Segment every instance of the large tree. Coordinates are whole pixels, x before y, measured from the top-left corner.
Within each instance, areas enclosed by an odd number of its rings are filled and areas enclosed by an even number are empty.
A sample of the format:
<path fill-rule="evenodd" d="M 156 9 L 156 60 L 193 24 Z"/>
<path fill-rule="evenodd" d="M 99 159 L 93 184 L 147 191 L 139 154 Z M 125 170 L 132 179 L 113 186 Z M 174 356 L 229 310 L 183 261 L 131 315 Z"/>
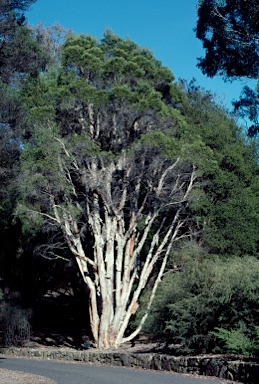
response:
<path fill-rule="evenodd" d="M 101 41 L 88 36 L 71 36 L 64 45 L 61 72 L 57 74 L 52 72 L 27 85 L 27 100 L 31 115 L 36 124 L 30 142 L 25 147 L 23 153 L 23 170 L 20 188 L 23 202 L 17 210 L 24 223 L 29 219 L 31 225 L 40 224 L 49 225 L 50 231 L 62 234 L 64 242 L 78 266 L 82 279 L 88 288 L 91 329 L 95 344 L 103 348 L 116 347 L 122 343 L 135 337 L 141 330 L 171 252 L 177 239 L 192 235 L 193 226 L 188 207 L 195 195 L 197 184 L 201 176 L 202 163 L 208 166 L 211 152 L 199 138 L 185 134 L 186 121 L 174 107 L 179 100 L 180 90 L 176 90 L 171 72 L 157 61 L 149 51 L 140 48 L 130 40 L 123 40 L 108 31 Z M 127 335 L 127 329 L 131 318 L 137 310 L 141 293 L 150 280 L 150 298 L 138 327 Z M 47 252 L 61 255 L 58 245 L 53 242 L 52 248 L 48 243 Z M 48 99 L 50 108 L 45 108 Z"/>

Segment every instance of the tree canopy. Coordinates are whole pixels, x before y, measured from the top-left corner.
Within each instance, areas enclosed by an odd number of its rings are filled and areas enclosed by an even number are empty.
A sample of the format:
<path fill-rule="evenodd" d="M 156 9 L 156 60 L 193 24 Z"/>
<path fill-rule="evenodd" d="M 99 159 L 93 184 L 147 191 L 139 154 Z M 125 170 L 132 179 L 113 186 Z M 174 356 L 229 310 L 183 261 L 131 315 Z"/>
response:
<path fill-rule="evenodd" d="M 20 87 L 22 82 L 28 74 L 35 77 L 44 68 L 48 60 L 48 53 L 42 50 L 35 40 L 32 32 L 26 25 L 26 21 L 24 13 L 35 0 L 2 0 L 0 3 L 0 182 L 1 186 L 0 197 L 0 240 L 1 246 L 0 255 L 2 264 L 1 273 L 7 277 L 7 269 L 11 273 L 10 265 L 14 264 L 16 249 L 18 246 L 18 239 L 20 235 L 18 228 L 12 224 L 14 207 L 17 194 L 16 182 L 20 169 L 20 155 L 22 147 L 22 142 L 26 135 L 28 125 L 28 121 L 23 100 L 20 94 Z"/>
<path fill-rule="evenodd" d="M 257 255 L 259 242 L 258 225 L 258 151 L 255 143 L 243 135 L 242 131 L 211 93 L 203 90 L 193 82 L 175 81 L 173 73 L 153 56 L 152 51 L 140 47 L 129 39 L 122 39 L 108 29 L 100 39 L 87 35 L 75 35 L 57 25 L 47 28 L 40 25 L 32 29 L 25 25 L 23 13 L 33 1 L 6 1 L 1 3 L 0 46 L 0 182 L 3 187 L 0 193 L 0 226 L 1 256 L 4 261 L 1 273 L 6 282 L 13 279 L 13 288 L 26 296 L 44 295 L 49 288 L 83 286 L 85 307 L 89 309 L 90 326 L 95 344 L 102 348 L 117 347 L 123 342 L 131 340 L 140 332 L 148 316 L 160 283 L 164 282 L 160 295 L 166 290 L 165 319 L 162 325 L 175 334 L 178 320 L 184 327 L 191 315 L 181 307 L 186 303 L 196 310 L 194 343 L 200 329 L 198 321 L 209 313 L 207 302 L 214 295 L 203 298 L 201 291 L 215 278 L 214 288 L 220 286 L 224 279 L 220 274 L 237 265 L 239 277 L 244 254 Z M 227 10 L 234 10 L 229 2 L 202 1 L 200 5 L 199 14 L 206 8 L 214 24 L 216 15 L 226 21 L 226 30 L 231 30 Z M 208 45 L 213 32 L 205 26 L 203 35 Z M 219 313 L 223 307 L 224 296 L 214 304 Z M 167 290 L 167 284 L 174 288 L 172 301 Z M 59 267 L 65 275 L 63 280 L 56 276 Z M 210 328 L 204 319 L 203 336 Z M 187 331 L 178 334 L 179 338 L 188 337 Z M 240 104 L 245 113 L 250 104 Z M 251 309 L 252 297 L 244 311 Z M 188 257 L 183 260 L 182 255 L 189 249 Z M 251 259 L 251 272 L 257 259 Z M 256 117 L 256 106 L 249 112 Z M 185 300 L 184 295 L 190 293 L 190 300 Z M 237 289 L 233 284 L 228 292 Z M 36 287 L 31 295 L 29 287 Z M 229 264 L 224 264 L 224 258 L 229 259 Z M 226 325 L 219 321 L 214 326 Z M 25 281 L 30 276 L 34 281 Z M 235 317 L 233 325 L 239 323 Z"/>
<path fill-rule="evenodd" d="M 205 160 L 206 147 L 198 141 L 187 145 L 176 136 L 184 121 L 177 110 L 172 106 L 174 99 L 173 74 L 160 64 L 148 50 L 141 49 L 133 41 L 121 39 L 108 30 L 101 42 L 90 36 L 70 36 L 63 46 L 61 69 L 57 72 L 46 74 L 26 84 L 28 106 L 35 125 L 31 138 L 25 146 L 22 157 L 24 183 L 19 184 L 25 204 L 18 209 L 21 219 L 50 224 L 63 234 L 63 239 L 78 265 L 81 276 L 89 291 L 90 321 L 94 341 L 101 347 L 117 346 L 126 340 L 130 340 L 141 330 L 141 326 L 125 338 L 125 332 L 132 316 L 137 310 L 140 296 L 150 278 L 154 275 L 153 298 L 175 240 L 189 232 L 189 227 L 185 224 L 188 217 L 186 207 L 192 191 L 199 180 L 201 153 Z M 46 111 L 46 99 L 50 108 L 44 116 L 42 108 Z M 58 253 L 57 245 L 53 243 L 53 250 Z M 192 161 L 197 158 L 197 164 Z"/>
<path fill-rule="evenodd" d="M 234 79 L 242 77 L 258 79 L 259 67 L 259 26 L 258 22 L 259 12 L 259 6 L 257 0 L 238 1 L 240 0 L 200 0 L 198 4 L 198 20 L 196 30 L 196 37 L 202 41 L 205 52 L 205 57 L 198 59 L 198 66 L 204 74 L 212 77 L 218 74 L 224 77 L 225 80 L 230 79 Z M 258 90 L 253 91 L 246 85 L 239 100 L 234 102 L 235 111 L 243 118 L 248 118 L 250 126 L 248 130 L 248 135 L 253 136 L 258 134 Z"/>
<path fill-rule="evenodd" d="M 203 224 L 202 238 L 210 251 L 219 254 L 256 254 L 259 240 L 257 223 L 258 217 L 258 192 L 259 188 L 258 159 L 258 152 L 256 143 L 252 140 L 246 139 L 245 135 L 235 122 L 226 112 L 222 106 L 217 103 L 213 94 L 200 88 L 195 82 L 187 83 L 183 81 L 182 86 L 185 94 L 179 107 L 188 124 L 189 130 L 201 136 L 203 141 L 213 152 L 214 163 L 210 163 L 210 168 L 203 177 L 203 189 L 205 193 L 197 208 L 196 215 Z"/>
<path fill-rule="evenodd" d="M 198 67 L 206 74 L 211 77 L 219 74 L 225 77 L 242 77 L 257 78 L 259 66 L 259 26 L 258 22 L 259 12 L 259 8 L 258 1 L 254 0 L 243 1 L 237 0 L 200 0 L 198 3 L 198 19 L 196 31 L 196 37 L 202 41 L 205 52 L 205 57 L 199 59 Z"/>
<path fill-rule="evenodd" d="M 48 60 L 47 54 L 43 52 L 32 36 L 32 32 L 25 24 L 25 17 L 22 11 L 27 10 L 30 5 L 36 1 L 34 0 L 12 0 L 3 0 L 0 5 L 0 71 L 1 81 L 6 82 L 15 81 L 26 73 L 37 74 L 40 69 L 44 68 Z"/>
<path fill-rule="evenodd" d="M 24 144 L 22 156 L 22 179 L 19 183 L 20 201 L 17 212 L 26 231 L 41 226 L 48 228 L 49 243 L 41 246 L 41 253 L 61 258 L 64 247 L 77 264 L 83 280 L 88 289 L 91 329 L 96 344 L 105 348 L 116 346 L 136 336 L 141 329 L 172 252 L 181 239 L 194 239 L 211 251 L 223 253 L 241 252 L 255 253 L 259 241 L 254 231 L 257 216 L 251 209 L 250 198 L 252 194 L 248 171 L 252 173 L 257 184 L 255 154 L 241 139 L 237 126 L 213 100 L 212 96 L 191 85 L 185 87 L 177 84 L 171 71 L 154 58 L 151 52 L 126 39 L 124 40 L 107 30 L 101 40 L 85 35 L 69 35 L 62 48 L 60 67 L 55 66 L 37 77 L 28 77 L 22 88 L 23 99 L 27 106 L 31 127 L 29 140 Z M 138 326 L 127 335 L 128 325 L 138 308 L 141 296 L 148 283 L 151 288 L 149 301 Z M 227 225 L 235 220 L 237 230 L 247 220 L 250 226 L 243 238 Z M 234 191 L 237 183 L 240 188 L 237 194 L 243 194 L 242 207 Z M 249 247 L 244 243 L 249 233 Z M 245 159 L 249 161 L 248 169 Z"/>

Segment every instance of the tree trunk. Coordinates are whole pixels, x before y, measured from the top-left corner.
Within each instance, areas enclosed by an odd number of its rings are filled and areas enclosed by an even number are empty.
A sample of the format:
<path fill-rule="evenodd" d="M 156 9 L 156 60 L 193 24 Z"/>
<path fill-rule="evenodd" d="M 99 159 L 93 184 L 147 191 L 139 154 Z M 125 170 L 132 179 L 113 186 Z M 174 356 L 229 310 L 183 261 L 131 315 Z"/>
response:
<path fill-rule="evenodd" d="M 87 165 L 85 170 L 81 170 L 82 180 L 90 185 L 84 187 L 88 191 L 85 203 L 85 208 L 77 204 L 78 209 L 82 211 L 85 223 L 83 228 L 87 227 L 92 246 L 91 252 L 80 231 L 80 219 L 72 214 L 73 203 L 60 206 L 52 203 L 51 207 L 54 213 L 53 220 L 60 225 L 69 248 L 76 260 L 82 277 L 89 290 L 89 306 L 91 330 L 95 344 L 100 348 L 117 348 L 121 343 L 131 340 L 140 332 L 147 317 L 158 286 L 165 269 L 168 257 L 177 238 L 181 237 L 186 217 L 182 213 L 196 178 L 194 167 L 181 181 L 178 167 L 180 159 L 165 167 L 157 166 L 152 170 L 153 180 L 149 176 L 148 187 L 143 191 L 143 182 L 146 170 L 144 161 L 138 163 L 138 168 L 128 163 L 124 154 L 117 163 L 111 163 L 107 166 L 97 167 L 96 162 Z M 124 335 L 132 316 L 138 308 L 141 294 L 153 273 L 155 265 L 159 266 L 158 270 L 147 307 L 137 329 L 125 338 Z M 161 215 L 161 210 L 169 204 L 177 208 L 169 209 Z M 117 176 L 114 188 L 114 175 L 125 174 L 119 182 Z M 73 181 L 66 168 L 67 180 Z M 141 230 L 138 226 L 142 219 L 143 224 Z M 169 177 L 170 186 L 166 183 Z M 67 151 L 66 155 L 71 156 Z M 76 197 L 76 188 L 74 192 Z"/>

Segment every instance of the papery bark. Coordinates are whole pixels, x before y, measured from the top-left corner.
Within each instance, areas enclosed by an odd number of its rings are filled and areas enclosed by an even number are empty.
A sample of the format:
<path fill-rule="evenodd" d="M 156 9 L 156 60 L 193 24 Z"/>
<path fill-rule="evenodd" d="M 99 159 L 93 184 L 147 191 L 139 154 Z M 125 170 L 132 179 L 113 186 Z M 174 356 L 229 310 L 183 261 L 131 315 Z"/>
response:
<path fill-rule="evenodd" d="M 181 180 L 179 173 L 180 157 L 166 166 L 162 165 L 153 169 L 153 179 L 149 179 L 147 189 L 143 192 L 142 186 L 146 171 L 144 157 L 144 153 L 142 161 L 138 162 L 138 169 L 123 155 L 115 162 L 111 162 L 107 165 L 93 161 L 80 170 L 81 182 L 85 184 L 86 195 L 85 208 L 79 207 L 83 212 L 85 223 L 91 236 L 93 245 L 90 254 L 86 254 L 87 247 L 80 232 L 80 225 L 77 218 L 70 213 L 69 204 L 63 206 L 52 203 L 53 219 L 59 224 L 70 251 L 74 255 L 83 280 L 89 289 L 89 305 L 90 321 L 93 338 L 96 345 L 101 348 L 117 348 L 121 343 L 131 340 L 140 332 L 147 317 L 158 286 L 164 272 L 168 258 L 174 243 L 181 234 L 181 230 L 184 225 L 185 218 L 182 214 L 183 207 L 194 185 L 196 177 L 194 168 Z M 124 336 L 132 316 L 138 308 L 141 294 L 153 273 L 155 265 L 159 266 L 148 304 L 138 327 L 128 337 Z M 172 184 L 167 193 L 169 201 L 161 199 L 160 206 L 147 210 L 148 199 L 155 194 L 157 201 L 161 198 L 169 175 Z M 61 160 L 60 167 L 66 175 L 67 182 L 73 183 L 73 178 Z M 116 194 L 113 186 L 116 173 L 122 175 Z M 170 204 L 175 205 L 175 209 L 161 215 L 163 207 Z M 139 230 L 138 225 L 140 219 L 145 219 L 143 228 Z M 74 168 L 71 172 L 78 171 L 79 167 L 72 161 Z M 64 148 L 65 156 L 73 158 L 71 154 Z M 76 200 L 76 188 L 73 188 L 74 200 Z M 147 239 L 152 230 L 152 240 Z M 71 207 L 77 203 L 71 202 Z"/>

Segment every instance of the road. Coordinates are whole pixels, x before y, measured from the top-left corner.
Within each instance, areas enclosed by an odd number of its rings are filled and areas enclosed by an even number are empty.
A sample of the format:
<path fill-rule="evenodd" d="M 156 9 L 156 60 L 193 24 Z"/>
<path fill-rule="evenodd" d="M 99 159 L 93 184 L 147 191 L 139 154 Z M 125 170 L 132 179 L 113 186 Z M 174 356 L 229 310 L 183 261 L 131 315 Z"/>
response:
<path fill-rule="evenodd" d="M 60 384 L 120 384 L 124 383 L 131 384 L 213 384 L 224 384 L 228 382 L 221 379 L 215 379 L 199 378 L 177 374 L 178 373 L 169 373 L 129 369 L 117 367 L 101 366 L 96 366 L 83 363 L 67 363 L 48 360 L 9 358 L 4 357 L 0 359 L 0 368 L 31 373 L 47 377 L 55 381 Z"/>

